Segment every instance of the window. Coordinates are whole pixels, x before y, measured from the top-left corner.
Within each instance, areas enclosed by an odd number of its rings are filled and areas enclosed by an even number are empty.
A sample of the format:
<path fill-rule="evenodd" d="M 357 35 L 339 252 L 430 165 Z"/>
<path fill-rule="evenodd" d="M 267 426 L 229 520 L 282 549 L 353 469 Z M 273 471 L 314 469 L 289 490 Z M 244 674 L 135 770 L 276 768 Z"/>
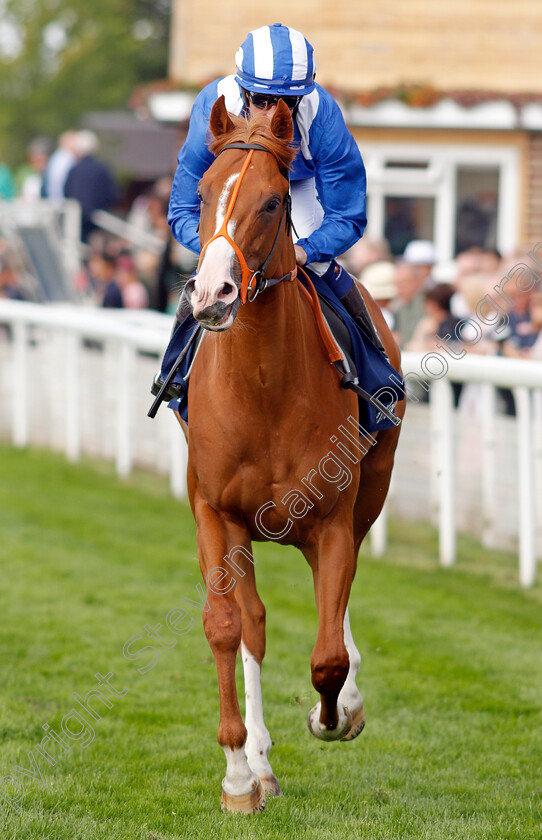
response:
<path fill-rule="evenodd" d="M 476 245 L 509 253 L 516 249 L 518 234 L 519 151 L 513 147 L 439 144 L 392 144 L 361 143 L 360 147 L 367 171 L 368 213 L 367 235 L 374 238 L 387 238 L 394 255 L 401 254 L 408 241 L 416 237 L 434 241 L 439 260 L 451 260 L 458 251 Z"/>
<path fill-rule="evenodd" d="M 496 246 L 499 184 L 499 169 L 495 167 L 486 168 L 463 166 L 457 166 L 456 200 L 455 254 L 474 246 L 493 250 Z"/>
<path fill-rule="evenodd" d="M 433 239 L 434 223 L 435 201 L 434 197 L 419 197 L 385 196 L 384 216 L 385 220 L 384 227 L 384 236 L 389 244 L 391 252 L 395 256 L 402 254 L 408 242 L 414 239 Z"/>

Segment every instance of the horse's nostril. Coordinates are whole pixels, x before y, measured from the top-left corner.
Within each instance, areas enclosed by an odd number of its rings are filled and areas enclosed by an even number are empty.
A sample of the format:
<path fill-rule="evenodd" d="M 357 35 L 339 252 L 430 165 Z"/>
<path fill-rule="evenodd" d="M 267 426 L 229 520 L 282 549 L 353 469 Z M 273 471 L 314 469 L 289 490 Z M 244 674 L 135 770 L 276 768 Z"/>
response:
<path fill-rule="evenodd" d="M 234 292 L 234 288 L 233 284 L 225 283 L 222 288 L 220 294 L 226 296 Z"/>
<path fill-rule="evenodd" d="M 183 291 L 185 296 L 189 299 L 195 288 L 195 281 L 191 279 L 185 283 Z"/>

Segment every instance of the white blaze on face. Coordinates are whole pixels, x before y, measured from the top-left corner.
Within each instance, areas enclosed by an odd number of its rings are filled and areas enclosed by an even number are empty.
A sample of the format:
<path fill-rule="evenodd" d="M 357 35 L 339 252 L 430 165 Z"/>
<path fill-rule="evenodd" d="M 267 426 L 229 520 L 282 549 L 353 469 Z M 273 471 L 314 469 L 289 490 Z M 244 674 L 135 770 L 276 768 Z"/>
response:
<path fill-rule="evenodd" d="M 229 201 L 231 189 L 238 178 L 240 173 L 235 173 L 230 176 L 225 183 L 217 204 L 215 235 L 219 230 L 223 223 L 226 213 Z M 231 221 L 228 225 L 228 233 L 229 231 L 229 227 Z"/>
<path fill-rule="evenodd" d="M 232 270 L 235 253 L 232 247 L 224 237 L 220 237 L 209 244 L 206 250 L 198 273 L 195 279 L 195 284 L 191 299 L 193 310 L 195 316 L 205 309 L 218 301 L 229 304 L 234 302 L 238 294 L 233 278 Z M 240 173 L 235 173 L 228 178 L 224 185 L 217 204 L 214 236 L 218 233 L 223 224 L 227 210 L 231 191 Z M 235 224 L 232 220 L 227 223 L 228 234 L 233 240 L 235 229 Z M 223 290 L 225 285 L 233 289 L 225 294 Z"/>

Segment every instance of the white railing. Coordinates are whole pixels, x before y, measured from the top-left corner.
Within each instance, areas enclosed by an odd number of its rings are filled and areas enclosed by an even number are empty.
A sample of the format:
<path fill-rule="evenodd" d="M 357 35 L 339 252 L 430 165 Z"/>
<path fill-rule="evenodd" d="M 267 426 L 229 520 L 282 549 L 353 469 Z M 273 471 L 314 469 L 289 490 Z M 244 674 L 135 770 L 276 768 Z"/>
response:
<path fill-rule="evenodd" d="M 173 414 L 164 407 L 153 422 L 145 416 L 151 402 L 150 385 L 170 336 L 172 317 L 146 311 L 104 310 L 73 306 L 49 306 L 0 300 L 0 436 L 9 437 L 15 446 L 41 445 L 63 451 L 74 462 L 84 454 L 113 459 L 119 476 L 127 476 L 135 465 L 168 474 L 175 497 L 186 496 L 186 444 Z M 450 566 L 455 559 L 460 508 L 476 509 L 477 522 L 470 517 L 462 527 L 479 532 L 486 547 L 518 546 L 520 583 L 530 587 L 535 579 L 537 547 L 542 546 L 542 536 L 537 530 L 537 512 L 542 519 L 542 363 L 472 355 L 456 360 L 449 358 L 446 379 L 432 380 L 421 372 L 422 354 L 403 354 L 403 370 L 430 382 L 430 407 L 408 404 L 387 510 L 410 516 L 417 492 L 416 517 L 438 523 L 440 562 Z M 463 474 L 458 474 L 458 427 L 462 418 L 453 408 L 450 382 L 480 383 L 476 416 L 467 432 L 475 432 L 474 452 L 481 465 L 469 491 L 460 483 L 469 480 L 471 450 L 463 454 Z M 510 388 L 515 396 L 516 419 L 498 417 L 496 410 L 496 388 Z M 375 555 L 386 550 L 386 510 L 372 528 L 372 544 Z M 511 521 L 503 541 L 503 510 Z"/>
<path fill-rule="evenodd" d="M 104 210 L 96 210 L 92 215 L 92 220 L 94 224 L 117 237 L 129 242 L 138 249 L 144 249 L 158 255 L 162 255 L 166 246 L 166 241 L 154 234 L 137 226 L 130 223 L 116 215 Z"/>
<path fill-rule="evenodd" d="M 81 204 L 73 199 L 43 199 L 32 201 L 26 201 L 21 198 L 10 201 L 0 201 L 0 233 L 12 243 L 20 245 L 18 233 L 19 229 L 36 226 L 41 227 L 50 234 L 51 241 L 58 249 L 64 270 L 71 283 L 81 266 Z"/>
<path fill-rule="evenodd" d="M 11 338 L 4 345 L 2 372 L 4 376 L 2 405 L 4 413 L 11 412 L 10 434 L 13 445 L 23 447 L 35 441 L 62 448 L 70 461 L 78 461 L 84 451 L 103 456 L 113 455 L 118 475 L 127 476 L 135 465 L 159 467 L 170 474 L 172 492 L 177 498 L 186 496 L 186 446 L 183 435 L 172 413 L 164 408 L 154 422 L 146 417 L 145 407 L 151 404 L 150 386 L 171 333 L 172 317 L 148 311 L 108 310 L 71 306 L 50 306 L 12 301 L 0 301 L 0 322 L 11 329 Z M 85 412 L 90 411 L 102 416 L 99 429 L 85 435 Z M 85 342 L 95 342 L 86 353 L 90 357 L 98 349 L 98 365 L 91 369 L 85 362 Z M 36 414 L 46 417 L 50 432 L 40 434 Z M 85 406 L 85 389 L 92 390 L 91 406 Z M 156 441 L 155 452 L 149 445 L 149 439 Z M 141 420 L 146 424 L 138 431 L 137 422 Z M 94 379 L 92 389 L 88 388 L 90 376 Z M 140 399 L 138 409 L 135 404 L 136 396 Z"/>
<path fill-rule="evenodd" d="M 478 409 L 471 422 L 479 424 L 481 447 L 481 503 L 480 507 L 482 542 L 487 547 L 499 547 L 497 489 L 502 476 L 501 465 L 503 453 L 498 451 L 496 428 L 497 421 L 496 398 L 498 388 L 511 389 L 515 405 L 515 440 L 505 440 L 505 447 L 517 447 L 517 497 L 509 499 L 509 504 L 517 507 L 519 571 L 521 586 L 530 587 L 535 581 L 537 553 L 537 515 L 542 509 L 542 362 L 468 354 L 460 359 L 447 358 L 447 372 L 445 378 L 435 379 L 423 372 L 423 353 L 403 353 L 402 363 L 404 375 L 414 374 L 430 384 L 429 415 L 430 479 L 439 533 L 439 554 L 441 565 L 450 566 L 456 561 L 456 507 L 460 490 L 457 486 L 456 456 L 452 383 L 479 383 Z M 386 508 L 373 527 L 371 534 L 373 555 L 382 555 L 386 545 Z M 393 481 L 390 496 L 393 501 Z M 404 424 L 408 421 L 409 406 Z"/>

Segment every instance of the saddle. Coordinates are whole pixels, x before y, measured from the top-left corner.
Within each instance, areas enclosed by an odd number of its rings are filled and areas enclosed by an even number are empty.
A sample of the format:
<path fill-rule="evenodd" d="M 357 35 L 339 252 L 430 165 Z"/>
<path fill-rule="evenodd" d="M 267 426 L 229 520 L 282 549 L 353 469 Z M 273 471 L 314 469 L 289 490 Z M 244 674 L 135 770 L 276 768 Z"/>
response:
<path fill-rule="evenodd" d="M 362 326 L 349 312 L 316 274 L 308 271 L 310 284 L 316 287 L 318 305 L 328 328 L 340 352 L 340 359 L 329 357 L 341 377 L 340 386 L 355 392 L 360 399 L 359 414 L 367 424 L 367 431 L 375 431 L 381 428 L 398 425 L 400 421 L 395 414 L 395 405 L 404 395 L 404 385 L 400 376 L 390 363 L 369 312 L 366 307 Z M 386 405 L 374 394 L 383 389 L 392 399 L 391 405 Z M 379 425 L 386 420 L 386 426 Z M 372 406 L 372 412 L 367 407 Z"/>
<path fill-rule="evenodd" d="M 310 278 L 304 271 L 304 278 L 299 278 L 300 290 L 311 302 L 317 326 L 330 362 L 334 365 L 340 377 L 340 386 L 354 391 L 360 399 L 360 423 L 367 432 L 376 431 L 398 425 L 400 421 L 395 414 L 395 404 L 404 397 L 404 385 L 400 376 L 390 364 L 381 346 L 379 347 L 366 331 L 362 330 L 321 279 L 310 271 Z M 154 418 L 162 402 L 168 399 L 169 407 L 177 411 L 184 420 L 188 423 L 188 382 L 193 363 L 205 334 L 204 328 L 189 315 L 180 324 L 177 320 L 163 359 L 160 373 L 155 377 L 151 390 L 155 399 L 148 413 L 149 417 Z M 375 394 L 383 390 L 393 398 L 387 406 Z"/>
<path fill-rule="evenodd" d="M 357 385 L 358 379 L 353 356 L 353 349 L 351 337 L 345 322 L 338 312 L 334 309 L 330 303 L 319 295 L 319 303 L 324 317 L 336 342 L 340 349 L 344 358 L 342 362 L 340 361 L 335 363 L 338 370 L 343 373 L 344 378 L 350 374 Z M 341 382 L 342 387 L 346 387 L 342 381 Z"/>

